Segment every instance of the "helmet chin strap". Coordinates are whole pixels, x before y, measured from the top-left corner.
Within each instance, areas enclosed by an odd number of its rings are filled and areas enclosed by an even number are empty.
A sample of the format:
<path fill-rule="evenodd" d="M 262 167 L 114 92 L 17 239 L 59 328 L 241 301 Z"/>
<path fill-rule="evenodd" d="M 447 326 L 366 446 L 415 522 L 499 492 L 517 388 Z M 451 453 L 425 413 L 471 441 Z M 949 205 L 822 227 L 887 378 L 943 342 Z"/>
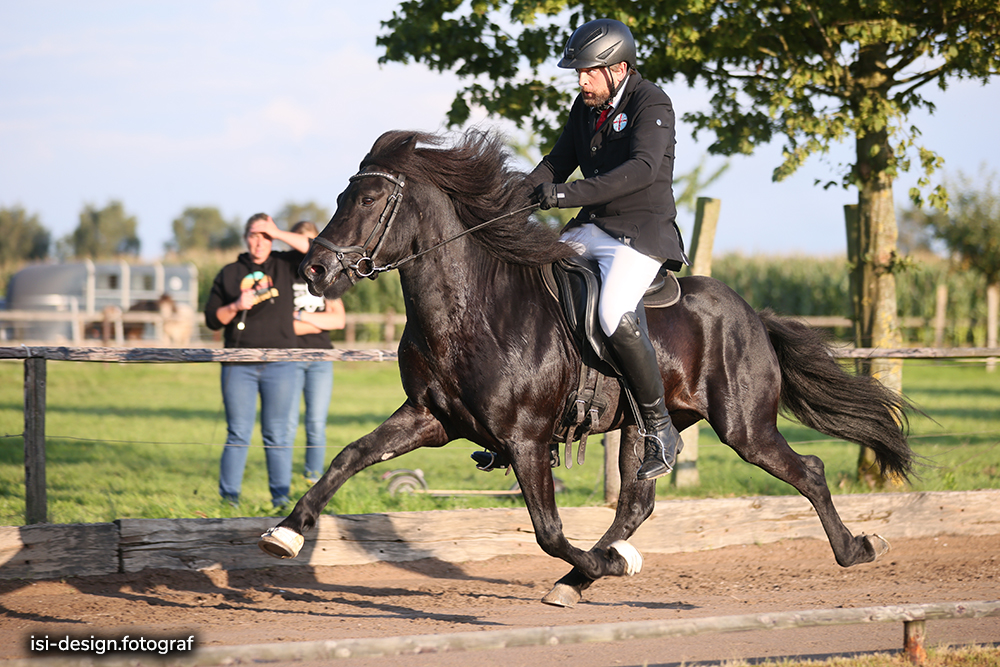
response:
<path fill-rule="evenodd" d="M 610 108 L 619 91 L 627 78 L 628 74 L 628 68 L 625 74 L 619 82 L 615 83 L 614 78 L 611 72 L 611 66 L 607 66 L 602 69 L 607 85 L 609 91 L 609 95 L 607 99 L 604 103 L 597 107 L 597 111 L 603 111 Z"/>

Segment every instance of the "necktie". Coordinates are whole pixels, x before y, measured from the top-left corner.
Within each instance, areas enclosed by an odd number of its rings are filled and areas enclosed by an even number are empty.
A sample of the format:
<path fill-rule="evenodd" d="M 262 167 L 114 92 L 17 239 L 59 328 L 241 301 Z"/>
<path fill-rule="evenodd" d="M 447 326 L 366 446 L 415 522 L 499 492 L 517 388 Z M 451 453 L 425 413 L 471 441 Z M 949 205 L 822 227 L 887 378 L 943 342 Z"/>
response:
<path fill-rule="evenodd" d="M 610 107 L 603 110 L 600 115 L 596 123 L 595 131 L 599 130 L 607 118 L 610 112 L 611 108 Z"/>

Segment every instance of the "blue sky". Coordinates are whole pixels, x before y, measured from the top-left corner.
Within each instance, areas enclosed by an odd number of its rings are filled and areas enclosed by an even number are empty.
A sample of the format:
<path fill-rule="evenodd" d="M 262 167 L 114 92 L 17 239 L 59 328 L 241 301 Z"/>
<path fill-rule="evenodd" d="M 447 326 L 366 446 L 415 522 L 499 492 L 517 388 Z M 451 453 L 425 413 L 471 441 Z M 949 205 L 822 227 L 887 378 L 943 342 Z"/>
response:
<path fill-rule="evenodd" d="M 101 207 L 116 198 L 138 219 L 144 258 L 157 258 L 171 235 L 171 223 L 187 206 L 217 206 L 227 218 L 243 219 L 258 211 L 276 212 L 287 202 L 313 201 L 330 208 L 374 140 L 387 129 L 444 130 L 444 118 L 459 82 L 449 74 L 434 73 L 419 65 L 378 65 L 375 38 L 398 2 L 375 0 L 360 3 L 305 1 L 270 3 L 251 1 L 92 2 L 0 0 L 0 156 L 0 206 L 23 205 L 59 238 L 73 230 L 85 203 Z M 852 147 L 844 146 L 824 162 L 815 159 L 787 181 L 772 184 L 770 174 L 781 158 L 777 143 L 750 157 L 733 158 L 725 176 L 702 194 L 723 200 L 715 252 L 842 254 L 845 246 L 842 207 L 856 200 L 854 190 L 821 190 L 812 181 L 839 179 L 838 165 L 849 160 Z M 921 113 L 909 119 L 923 131 L 923 144 L 946 157 L 946 173 L 977 174 L 981 165 L 1000 171 L 1000 136 L 995 119 L 1000 103 L 1000 81 L 984 87 L 976 82 L 954 82 L 947 92 L 930 92 L 938 108 L 933 118 Z M 695 143 L 690 127 L 679 124 L 676 173 L 688 172 L 706 155 L 707 137 Z M 664 85 L 679 113 L 707 107 L 706 95 L 679 85 Z M 905 175 L 896 184 L 897 207 L 907 205 L 906 194 L 917 175 Z M 686 236 L 691 232 L 691 215 L 682 211 L 679 222 Z"/>

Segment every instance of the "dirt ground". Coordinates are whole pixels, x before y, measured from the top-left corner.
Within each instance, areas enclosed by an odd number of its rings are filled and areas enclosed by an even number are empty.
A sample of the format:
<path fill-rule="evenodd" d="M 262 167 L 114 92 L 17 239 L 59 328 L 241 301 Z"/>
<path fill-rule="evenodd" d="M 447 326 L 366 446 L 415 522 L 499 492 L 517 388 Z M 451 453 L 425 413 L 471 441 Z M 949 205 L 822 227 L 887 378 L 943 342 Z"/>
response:
<path fill-rule="evenodd" d="M 29 657 L 28 638 L 125 634 L 183 638 L 194 632 L 199 646 L 256 644 L 483 631 L 503 629 L 734 615 L 762 612 L 1000 599 L 1000 536 L 893 540 L 892 550 L 878 562 L 843 570 L 836 564 L 826 541 L 798 540 L 682 554 L 647 554 L 642 573 L 632 578 L 609 579 L 596 583 L 574 609 L 545 606 L 539 600 L 568 568 L 564 563 L 540 554 L 457 564 L 433 560 L 336 567 L 299 567 L 259 570 L 188 572 L 168 570 L 48 581 L 0 581 L 0 659 Z M 680 665 L 772 657 L 814 657 L 865 651 L 898 651 L 903 644 L 901 622 L 805 629 L 756 631 L 670 639 L 523 648 L 341 661 L 350 666 L 416 665 L 536 666 L 548 662 L 585 667 L 601 665 Z M 927 622 L 927 644 L 1000 644 L 1000 618 Z"/>

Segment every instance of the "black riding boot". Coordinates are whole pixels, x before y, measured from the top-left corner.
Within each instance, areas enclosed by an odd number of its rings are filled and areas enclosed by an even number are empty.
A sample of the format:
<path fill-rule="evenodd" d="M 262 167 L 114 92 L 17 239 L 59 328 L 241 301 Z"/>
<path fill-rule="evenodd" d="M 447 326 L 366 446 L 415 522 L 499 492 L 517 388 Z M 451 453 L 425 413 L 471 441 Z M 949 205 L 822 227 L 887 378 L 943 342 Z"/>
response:
<path fill-rule="evenodd" d="M 635 313 L 629 311 L 622 318 L 616 331 L 606 339 L 609 347 L 618 363 L 626 390 L 630 392 L 638 407 L 646 434 L 644 445 L 644 459 L 637 473 L 637 480 L 655 479 L 671 472 L 682 445 L 680 436 L 673 424 L 666 408 L 663 385 L 655 352 L 645 328 L 638 323 Z"/>

